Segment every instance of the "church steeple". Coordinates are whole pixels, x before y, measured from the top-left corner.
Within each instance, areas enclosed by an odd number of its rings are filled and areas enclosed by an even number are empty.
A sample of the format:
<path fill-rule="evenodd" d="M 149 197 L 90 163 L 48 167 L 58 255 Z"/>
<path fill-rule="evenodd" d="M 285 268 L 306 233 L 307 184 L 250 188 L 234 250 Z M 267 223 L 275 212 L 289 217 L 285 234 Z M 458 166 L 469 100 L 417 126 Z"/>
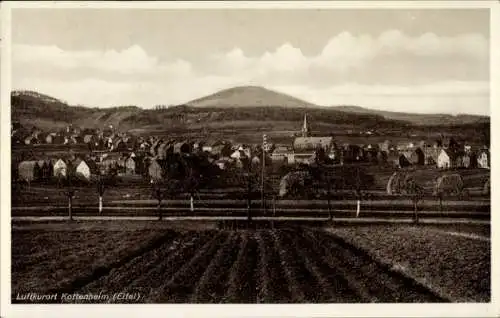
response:
<path fill-rule="evenodd" d="M 302 137 L 309 137 L 310 131 L 310 130 L 307 119 L 307 114 L 304 115 L 304 120 L 302 130 Z"/>

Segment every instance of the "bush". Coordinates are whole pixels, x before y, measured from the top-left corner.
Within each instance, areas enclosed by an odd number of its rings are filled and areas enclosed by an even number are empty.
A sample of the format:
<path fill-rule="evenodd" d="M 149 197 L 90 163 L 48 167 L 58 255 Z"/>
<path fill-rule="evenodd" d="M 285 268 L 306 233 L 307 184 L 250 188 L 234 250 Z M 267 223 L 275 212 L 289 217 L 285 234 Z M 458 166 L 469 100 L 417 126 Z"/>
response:
<path fill-rule="evenodd" d="M 407 192 L 406 190 L 406 186 L 408 182 L 411 178 L 413 178 L 412 174 L 406 171 L 398 171 L 393 173 L 388 182 L 387 187 L 387 193 L 390 195 L 402 194 L 406 194 Z"/>
<path fill-rule="evenodd" d="M 446 174 L 439 177 L 436 181 L 434 192 L 434 195 L 439 195 L 443 196 L 450 195 L 455 195 L 457 196 L 462 195 L 464 189 L 464 185 L 462 177 L 458 174 Z"/>
<path fill-rule="evenodd" d="M 484 184 L 483 189 L 482 191 L 483 195 L 490 195 L 490 178 L 487 178 L 487 179 Z"/>
<path fill-rule="evenodd" d="M 281 179 L 279 187 L 279 197 L 292 196 L 302 196 L 306 195 L 311 188 L 312 178 L 311 174 L 307 171 L 295 171 L 287 174 Z"/>

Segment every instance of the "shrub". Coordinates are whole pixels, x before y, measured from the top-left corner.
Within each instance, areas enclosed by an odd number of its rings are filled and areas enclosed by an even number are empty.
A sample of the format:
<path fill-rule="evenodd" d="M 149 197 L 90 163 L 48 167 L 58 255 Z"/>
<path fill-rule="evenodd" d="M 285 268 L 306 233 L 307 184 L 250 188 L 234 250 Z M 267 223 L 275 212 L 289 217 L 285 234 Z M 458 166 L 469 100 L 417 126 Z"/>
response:
<path fill-rule="evenodd" d="M 482 191 L 483 195 L 490 195 L 490 178 L 487 178 L 487 179 L 484 184 L 483 189 Z"/>
<path fill-rule="evenodd" d="M 294 196 L 298 195 L 301 196 L 305 195 L 309 188 L 312 183 L 312 178 L 311 174 L 307 171 L 295 171 L 287 174 L 281 179 L 279 187 L 279 197 L 290 196 Z"/>
<path fill-rule="evenodd" d="M 438 195 L 442 196 L 449 195 L 457 195 L 457 196 L 462 194 L 464 189 L 464 185 L 462 177 L 458 174 L 446 174 L 437 178 L 434 191 L 434 195 Z"/>
<path fill-rule="evenodd" d="M 412 174 L 408 172 L 404 171 L 397 171 L 392 174 L 387 184 L 387 193 L 390 195 L 402 194 L 406 194 L 407 193 L 406 188 L 406 183 L 407 185 L 409 179 L 412 178 Z"/>

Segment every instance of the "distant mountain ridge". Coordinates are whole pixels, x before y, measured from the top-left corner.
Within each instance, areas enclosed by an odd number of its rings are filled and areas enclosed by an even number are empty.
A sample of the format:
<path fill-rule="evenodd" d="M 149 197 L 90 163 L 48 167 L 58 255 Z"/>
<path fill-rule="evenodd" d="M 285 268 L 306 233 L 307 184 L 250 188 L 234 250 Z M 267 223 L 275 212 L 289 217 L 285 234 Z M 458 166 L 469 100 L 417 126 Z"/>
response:
<path fill-rule="evenodd" d="M 346 105 L 344 106 L 330 106 L 342 111 L 361 114 L 370 114 L 379 115 L 389 119 L 408 121 L 414 124 L 423 125 L 457 124 L 482 123 L 489 122 L 491 117 L 487 116 L 466 114 L 459 114 L 455 115 L 440 113 L 431 114 L 429 113 L 414 113 L 398 112 L 378 110 L 361 107 L 359 106 Z"/>
<path fill-rule="evenodd" d="M 240 86 L 219 91 L 213 94 L 162 110 L 143 109 L 136 106 L 130 106 L 107 108 L 72 106 L 60 99 L 32 91 L 13 91 L 11 95 L 12 112 L 12 120 L 28 126 L 36 126 L 40 128 L 52 129 L 65 126 L 70 123 L 83 127 L 102 127 L 110 125 L 126 130 L 135 130 L 143 132 L 154 131 L 164 131 L 170 129 L 182 129 L 186 131 L 208 127 L 230 127 L 234 130 L 243 129 L 264 129 L 261 127 L 272 127 L 279 129 L 272 122 L 281 122 L 281 129 L 285 131 L 301 129 L 297 126 L 307 112 L 314 120 L 315 124 L 326 132 L 336 129 L 355 129 L 394 127 L 400 129 L 411 126 L 470 125 L 489 124 L 490 118 L 486 116 L 464 115 L 457 116 L 442 114 L 416 114 L 380 111 L 354 106 L 319 106 L 283 93 L 256 86 Z"/>

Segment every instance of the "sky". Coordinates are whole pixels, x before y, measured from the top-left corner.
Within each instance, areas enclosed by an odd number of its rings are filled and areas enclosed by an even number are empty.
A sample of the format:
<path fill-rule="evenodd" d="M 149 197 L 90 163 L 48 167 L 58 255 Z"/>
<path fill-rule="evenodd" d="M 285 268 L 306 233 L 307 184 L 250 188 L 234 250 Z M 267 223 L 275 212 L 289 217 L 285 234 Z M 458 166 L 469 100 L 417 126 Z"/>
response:
<path fill-rule="evenodd" d="M 489 9 L 230 9 L 21 9 L 12 9 L 12 88 L 33 90 L 65 100 L 71 104 L 98 107 L 135 105 L 146 108 L 183 103 L 233 86 L 256 85 L 279 91 L 321 105 L 356 105 L 381 110 L 423 113 L 464 113 L 489 115 Z"/>

